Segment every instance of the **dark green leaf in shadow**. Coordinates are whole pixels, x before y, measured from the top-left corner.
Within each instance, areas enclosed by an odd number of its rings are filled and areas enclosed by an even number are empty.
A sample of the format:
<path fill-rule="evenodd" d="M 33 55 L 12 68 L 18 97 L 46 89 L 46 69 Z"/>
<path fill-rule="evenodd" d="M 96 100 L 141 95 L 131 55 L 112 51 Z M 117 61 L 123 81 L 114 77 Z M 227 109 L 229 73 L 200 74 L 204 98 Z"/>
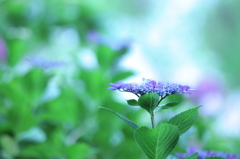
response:
<path fill-rule="evenodd" d="M 129 99 L 131 100 L 127 100 L 128 105 L 133 106 L 139 106 L 138 101 L 134 99 Z"/>
<path fill-rule="evenodd" d="M 146 94 L 140 97 L 138 101 L 139 105 L 146 110 L 151 114 L 152 114 L 152 113 L 157 106 L 159 101 L 159 95 L 155 93 L 148 93 L 150 94 Z"/>
<path fill-rule="evenodd" d="M 86 144 L 82 143 L 78 143 L 73 145 L 72 145 L 68 147 L 67 146 L 67 150 L 66 148 L 68 158 L 73 159 L 86 159 L 90 154 L 90 147 Z"/>

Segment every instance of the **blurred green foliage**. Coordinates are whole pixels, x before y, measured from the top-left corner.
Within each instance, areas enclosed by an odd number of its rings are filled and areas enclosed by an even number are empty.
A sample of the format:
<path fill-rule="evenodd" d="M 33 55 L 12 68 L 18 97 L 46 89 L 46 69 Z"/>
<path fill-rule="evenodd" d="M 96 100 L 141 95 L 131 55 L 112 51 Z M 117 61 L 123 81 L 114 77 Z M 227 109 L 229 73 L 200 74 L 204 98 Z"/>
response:
<path fill-rule="evenodd" d="M 213 53 L 215 58 L 219 63 L 220 71 L 224 74 L 228 84 L 232 90 L 240 86 L 240 82 L 239 67 L 240 67 L 239 60 L 239 54 L 240 48 L 239 41 L 240 29 L 239 31 L 240 26 L 240 22 L 239 18 L 240 16 L 240 12 L 239 8 L 240 2 L 236 0 L 225 2 L 219 3 L 210 13 L 207 19 L 204 32 L 204 44 L 211 49 Z"/>
<path fill-rule="evenodd" d="M 127 117 L 138 124 L 141 122 L 150 123 L 149 118 L 142 110 L 127 106 L 119 102 L 111 91 L 107 90 L 108 84 L 125 79 L 133 75 L 133 71 L 125 70 L 118 65 L 121 58 L 126 55 L 128 47 L 124 46 L 119 49 L 115 49 L 108 43 L 90 41 L 87 37 L 89 32 L 93 30 L 102 33 L 108 32 L 103 26 L 104 18 L 100 16 L 104 11 L 111 10 L 109 2 L 104 0 L 104 5 L 99 5 L 103 1 L 59 0 L 16 0 L 0 0 L 0 98 L 0 158 L 7 159 L 39 159 L 45 158 L 58 159 L 62 158 L 79 159 L 146 159 L 146 157 L 136 143 L 133 137 L 133 130 L 118 118 L 106 111 L 97 108 L 101 106 L 107 107 Z M 239 25 L 238 20 L 234 18 L 233 14 L 238 13 L 237 9 L 231 10 L 238 5 L 230 5 L 217 6 L 216 11 L 220 10 L 221 14 L 214 14 L 209 19 L 209 24 L 206 30 L 206 42 L 215 52 L 221 52 L 217 55 L 221 62 L 224 73 L 229 73 L 228 78 L 232 86 L 239 85 L 238 67 L 239 63 L 235 55 L 239 50 L 238 39 L 232 40 L 237 37 L 232 31 L 239 32 L 237 28 L 231 26 Z M 183 152 L 190 143 L 200 143 L 207 149 L 219 149 L 236 153 L 240 146 L 240 141 L 235 138 L 227 138 L 220 136 L 209 137 L 211 119 L 201 116 L 196 122 L 196 126 L 183 136 L 174 152 L 181 151 Z M 65 51 L 71 62 L 59 67 L 41 68 L 26 60 L 27 55 L 33 56 L 43 50 L 44 56 L 57 58 Z M 77 45 L 68 50 L 68 46 L 63 44 L 56 45 L 53 37 L 61 39 L 62 30 L 70 28 L 77 36 Z M 128 8 L 130 15 L 139 11 L 143 14 L 147 11 L 146 6 L 138 1 L 131 1 L 129 6 L 125 4 L 126 0 L 113 2 L 113 10 L 120 6 Z M 97 64 L 92 68 L 85 67 L 78 59 L 78 55 L 83 53 L 84 48 L 92 52 Z M 1 41 L 6 44 L 6 59 L 2 60 Z M 162 110 L 161 119 L 172 114 Z M 173 107 L 174 112 L 179 113 L 178 108 Z M 225 61 L 231 61 L 231 66 Z M 70 40 L 75 38 L 70 36 Z M 51 48 L 56 46 L 58 49 Z M 133 8 L 130 6 L 138 6 Z"/>
<path fill-rule="evenodd" d="M 102 31 L 99 21 L 95 18 L 97 9 L 86 3 L 78 1 L 46 1 L 39 0 L 27 1 L 21 0 L 19 1 L 0 1 L 0 35 L 6 44 L 7 50 L 7 59 L 1 63 L 0 102 L 0 158 L 12 159 L 29 158 L 55 158 L 84 159 L 117 158 L 121 159 L 126 158 L 141 158 L 143 154 L 134 141 L 131 128 L 124 124 L 107 112 L 97 109 L 100 105 L 112 108 L 117 111 L 121 111 L 124 115 L 136 118 L 138 113 L 134 114 L 129 112 L 129 108 L 114 100 L 112 92 L 107 90 L 109 83 L 124 79 L 134 74 L 118 67 L 118 62 L 127 51 L 127 46 L 119 49 L 113 49 L 110 45 L 101 43 L 97 44 L 92 44 L 87 37 L 88 32 L 92 30 Z M 97 60 L 97 66 L 91 69 L 82 66 L 77 59 L 77 53 L 68 53 L 73 61 L 70 66 L 74 66 L 73 77 L 65 73 L 67 64 L 60 67 L 44 68 L 33 66 L 24 71 L 19 72 L 21 64 L 29 62 L 24 59 L 27 55 L 34 55 L 34 50 L 40 48 L 49 47 L 54 29 L 70 27 L 76 31 L 81 41 L 78 45 L 92 50 Z M 58 90 L 56 95 L 51 96 L 52 82 L 57 86 L 53 87 Z M 30 62 L 29 65 L 36 65 Z"/>

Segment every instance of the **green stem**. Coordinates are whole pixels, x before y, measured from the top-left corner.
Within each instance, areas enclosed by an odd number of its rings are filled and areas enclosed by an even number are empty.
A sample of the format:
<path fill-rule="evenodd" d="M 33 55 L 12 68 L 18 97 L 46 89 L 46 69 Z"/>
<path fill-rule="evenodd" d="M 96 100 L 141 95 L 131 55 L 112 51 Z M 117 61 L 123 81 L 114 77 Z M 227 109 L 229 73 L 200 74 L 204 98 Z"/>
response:
<path fill-rule="evenodd" d="M 151 120 L 152 128 L 154 128 L 154 124 L 155 126 L 154 121 L 154 112 L 152 112 L 151 115 Z"/>

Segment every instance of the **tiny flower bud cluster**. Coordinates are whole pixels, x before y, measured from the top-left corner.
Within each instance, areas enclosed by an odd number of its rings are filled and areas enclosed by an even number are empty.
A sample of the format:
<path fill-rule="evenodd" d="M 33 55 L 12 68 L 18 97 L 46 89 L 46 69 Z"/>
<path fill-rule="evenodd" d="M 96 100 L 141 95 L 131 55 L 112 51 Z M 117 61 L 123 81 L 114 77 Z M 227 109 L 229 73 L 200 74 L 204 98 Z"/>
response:
<path fill-rule="evenodd" d="M 116 82 L 116 84 L 112 83 L 110 83 L 110 86 L 112 86 L 107 89 L 112 90 L 118 90 L 124 92 L 130 92 L 136 94 L 137 96 L 141 96 L 145 94 L 151 93 L 155 93 L 162 97 L 165 96 L 172 95 L 170 94 L 175 94 L 190 93 L 192 89 L 191 90 L 189 86 L 184 86 L 177 84 L 173 84 L 165 83 L 158 81 L 159 82 L 149 79 L 142 78 L 142 83 L 130 83 Z"/>
<path fill-rule="evenodd" d="M 193 147 L 189 147 L 187 151 L 187 153 L 176 153 L 175 156 L 179 158 L 185 158 L 191 155 L 196 152 L 198 152 L 198 159 L 204 159 L 210 157 L 220 157 L 228 159 L 238 159 L 238 157 L 240 157 L 239 155 L 226 153 L 218 151 L 212 151 L 208 150 L 208 151 L 199 150 Z"/>

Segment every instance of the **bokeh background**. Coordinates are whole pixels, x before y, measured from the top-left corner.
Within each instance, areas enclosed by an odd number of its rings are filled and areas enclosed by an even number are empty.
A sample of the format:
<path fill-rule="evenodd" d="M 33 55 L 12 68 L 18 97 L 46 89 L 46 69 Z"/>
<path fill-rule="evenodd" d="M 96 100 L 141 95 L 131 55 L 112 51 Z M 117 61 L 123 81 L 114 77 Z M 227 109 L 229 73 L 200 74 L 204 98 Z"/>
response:
<path fill-rule="evenodd" d="M 101 106 L 109 108 L 127 117 L 139 125 L 150 126 L 150 119 L 148 113 L 139 108 L 127 106 L 125 99 L 131 99 L 131 95 L 107 90 L 109 84 L 118 81 L 140 82 L 143 77 L 163 81 L 188 85 L 197 90 L 192 94 L 186 96 L 184 102 L 175 108 L 156 113 L 156 122 L 169 118 L 184 110 L 201 105 L 199 117 L 195 124 L 180 140 L 173 152 L 185 152 L 187 147 L 194 146 L 206 150 L 215 150 L 232 153 L 240 153 L 240 71 L 240 1 L 236 0 L 223 1 L 219 0 L 187 0 L 183 1 L 173 0 L 111 0 L 0 0 L 0 124 L 0 158 L 7 159 L 65 159 L 145 159 L 145 156 L 134 140 L 133 135 L 133 130 L 117 117 L 107 111 L 97 108 Z"/>

